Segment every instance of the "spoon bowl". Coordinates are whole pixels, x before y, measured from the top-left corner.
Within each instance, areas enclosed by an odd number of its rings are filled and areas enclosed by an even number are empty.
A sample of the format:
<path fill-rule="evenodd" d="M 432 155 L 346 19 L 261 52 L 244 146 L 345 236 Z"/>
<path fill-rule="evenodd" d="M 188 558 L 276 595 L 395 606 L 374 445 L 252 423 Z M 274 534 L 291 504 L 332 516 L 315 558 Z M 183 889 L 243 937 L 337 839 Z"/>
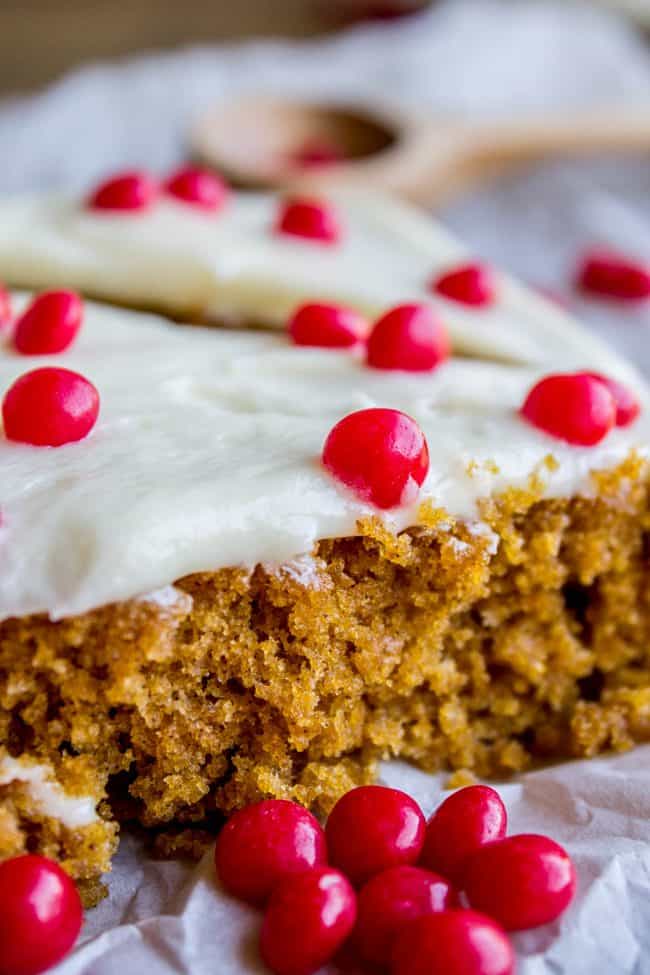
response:
<path fill-rule="evenodd" d="M 646 105 L 631 106 L 611 105 L 552 115 L 527 115 L 511 119 L 470 120 L 458 114 L 438 117 L 393 110 L 384 107 L 318 103 L 280 97 L 250 96 L 217 106 L 196 124 L 191 140 L 193 153 L 239 186 L 316 193 L 352 188 L 393 192 L 421 205 L 435 205 L 510 168 L 553 156 L 609 152 L 647 151 L 650 147 L 650 108 Z"/>
<path fill-rule="evenodd" d="M 194 129 L 192 141 L 195 154 L 204 161 L 216 167 L 236 185 L 251 187 L 291 186 L 305 177 L 313 176 L 316 172 L 381 154 L 400 137 L 392 120 L 347 105 L 310 103 L 281 98 L 258 96 L 219 105 L 201 119 Z"/>

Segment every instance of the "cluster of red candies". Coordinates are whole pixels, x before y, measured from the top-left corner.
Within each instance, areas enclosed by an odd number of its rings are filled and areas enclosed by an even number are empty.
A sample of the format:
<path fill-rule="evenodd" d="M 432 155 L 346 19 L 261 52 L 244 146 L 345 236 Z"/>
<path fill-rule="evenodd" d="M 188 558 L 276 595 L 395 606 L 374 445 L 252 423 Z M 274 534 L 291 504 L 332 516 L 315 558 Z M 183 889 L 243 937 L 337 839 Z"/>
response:
<path fill-rule="evenodd" d="M 322 457 L 325 467 L 361 499 L 383 509 L 413 502 L 428 472 L 429 457 L 426 439 L 415 419 L 395 409 L 370 408 L 351 413 L 336 424 L 326 439 Z M 383 370 L 398 370 L 418 373 L 431 372 L 449 357 L 451 345 L 446 329 L 430 305 L 403 304 L 382 315 L 372 328 L 358 312 L 335 304 L 310 303 L 300 307 L 288 322 L 288 334 L 296 345 L 326 348 L 362 349 L 367 367 Z M 619 381 L 593 371 L 547 375 L 530 390 L 519 413 L 528 422 L 552 436 L 574 445 L 592 446 L 600 442 L 614 426 L 629 426 L 639 414 L 640 406 L 635 394 Z M 487 271 L 479 265 L 468 265 L 449 272 L 441 281 L 454 284 L 450 292 L 456 301 L 463 301 L 466 288 L 472 299 L 492 293 L 492 283 Z"/>
<path fill-rule="evenodd" d="M 61 367 L 46 366 L 32 370 L 19 377 L 5 393 L 2 403 L 2 416 L 5 435 L 9 440 L 39 446 L 58 446 L 83 439 L 93 428 L 97 420 L 100 404 L 98 391 L 90 381 L 78 373 Z M 0 287 L 0 326 L 16 352 L 24 356 L 58 354 L 69 348 L 75 340 L 82 325 L 84 309 L 82 300 L 75 292 L 63 290 L 42 293 L 31 302 L 21 315 L 14 319 L 8 293 Z"/>
<path fill-rule="evenodd" d="M 429 469 L 428 447 L 423 432 L 413 418 L 396 409 L 370 408 L 347 415 L 330 431 L 323 448 L 322 461 L 328 471 L 363 500 L 380 508 L 387 509 L 414 501 Z M 359 349 L 364 351 L 366 365 L 370 368 L 414 372 L 431 372 L 450 356 L 451 344 L 445 327 L 431 307 L 423 304 L 404 304 L 390 310 L 370 328 L 366 319 L 356 311 L 334 304 L 310 303 L 300 307 L 288 322 L 288 334 L 296 345 L 326 348 Z"/>
<path fill-rule="evenodd" d="M 90 210 L 120 212 L 135 215 L 150 210 L 163 195 L 206 212 L 215 213 L 223 208 L 229 198 L 229 188 L 223 179 L 212 170 L 189 165 L 176 170 L 163 182 L 144 170 L 131 170 L 117 174 L 102 182 L 88 197 L 86 204 Z M 273 229 L 276 233 L 305 238 L 323 244 L 337 244 L 343 236 L 342 224 L 334 208 L 320 201 L 310 198 L 291 198 L 280 202 Z"/>
<path fill-rule="evenodd" d="M 630 425 L 640 413 L 640 405 L 634 393 L 623 384 L 599 373 L 580 372 L 575 374 L 550 376 L 541 381 L 530 393 L 521 410 L 523 416 L 536 426 L 555 436 L 577 445 L 590 446 L 600 442 L 614 426 L 623 427 Z M 627 302 L 650 300 L 650 266 L 610 250 L 600 249 L 587 253 L 578 265 L 575 282 L 579 290 L 595 297 Z"/>
<path fill-rule="evenodd" d="M 229 188 L 223 179 L 214 171 L 195 166 L 184 166 L 171 174 L 166 180 L 160 181 L 144 170 L 132 170 L 116 174 L 100 184 L 88 197 L 86 204 L 90 210 L 120 212 L 134 215 L 150 210 L 163 195 L 207 212 L 216 213 L 222 209 L 228 200 Z M 336 211 L 330 206 L 310 198 L 295 198 L 281 201 L 273 229 L 278 233 L 301 237 L 325 244 L 335 244 L 342 238 L 342 227 Z"/>
<path fill-rule="evenodd" d="M 394 409 L 361 410 L 344 418 L 331 430 L 323 449 L 323 463 L 331 473 L 364 500 L 382 509 L 412 503 L 428 471 L 429 458 L 425 437 L 414 419 Z M 449 357 L 451 345 L 446 328 L 432 307 L 421 303 L 400 305 L 383 315 L 372 328 L 358 312 L 337 305 L 310 303 L 296 310 L 287 327 L 294 344 L 332 348 L 363 348 L 368 368 L 430 373 Z M 600 442 L 614 426 L 628 426 L 639 413 L 640 406 L 633 392 L 612 378 L 592 372 L 548 375 L 532 388 L 520 410 L 522 417 L 546 433 L 575 445 L 591 446 Z M 20 377 L 6 393 L 1 407 L 6 438 L 39 446 L 57 446 L 83 439 L 95 425 L 99 410 L 99 394 L 91 382 L 77 373 L 58 367 L 42 367 Z M 89 209 L 137 213 L 148 209 L 163 193 L 206 211 L 218 211 L 227 199 L 228 187 L 217 174 L 197 167 L 182 167 L 162 182 L 142 170 L 118 174 L 97 187 L 86 200 Z M 17 352 L 24 355 L 57 354 L 71 346 L 82 324 L 83 305 L 78 295 L 69 291 L 53 291 L 39 296 L 13 325 L 11 340 Z M 276 216 L 275 231 L 327 244 L 337 243 L 343 234 L 336 210 L 321 200 L 295 198 L 282 201 Z M 593 292 L 621 297 L 642 297 L 644 276 L 650 279 L 644 268 L 610 254 L 597 254 L 585 259 L 579 275 L 580 284 Z M 430 281 L 431 291 L 451 301 L 477 308 L 493 305 L 499 290 L 491 268 L 476 262 L 453 267 Z M 0 288 L 0 328 L 11 327 L 12 318 L 9 294 Z"/>
<path fill-rule="evenodd" d="M 317 820 L 298 804 L 283 800 L 265 800 L 235 813 L 220 832 L 215 853 L 217 874 L 224 888 L 235 897 L 264 909 L 259 945 L 262 958 L 275 975 L 311 975 L 345 949 L 351 959 L 390 970 L 393 975 L 513 975 L 515 961 L 507 932 L 536 927 L 556 919 L 571 903 L 577 882 L 572 861 L 564 849 L 546 836 L 528 834 L 506 837 L 507 812 L 496 790 L 485 786 L 469 786 L 447 797 L 427 823 L 417 803 L 404 792 L 381 786 L 362 786 L 347 793 L 334 807 L 323 830 Z"/>
<path fill-rule="evenodd" d="M 220 176 L 213 171 L 193 166 L 184 166 L 175 171 L 166 179 L 161 181 L 148 172 L 141 170 L 130 170 L 114 175 L 97 186 L 87 199 L 87 207 L 96 210 L 135 212 L 148 210 L 164 194 L 208 212 L 218 212 L 226 202 L 229 194 L 228 186 Z"/>
<path fill-rule="evenodd" d="M 212 170 L 188 165 L 178 169 L 163 181 L 144 170 L 131 170 L 116 174 L 100 184 L 88 197 L 87 204 L 90 209 L 132 212 L 147 211 L 163 194 L 206 211 L 217 212 L 223 207 L 229 197 L 229 188 L 223 179 Z M 650 267 L 606 248 L 589 252 L 580 262 L 576 274 L 576 284 L 580 290 L 596 296 L 623 301 L 638 301 L 650 298 Z M 274 230 L 326 244 L 336 244 L 343 238 L 344 230 L 335 208 L 325 201 L 313 198 L 301 197 L 283 201 L 276 216 Z M 495 299 L 495 282 L 488 268 L 476 264 L 469 264 L 442 276 L 432 282 L 432 289 L 444 296 L 474 306 L 487 306 Z M 339 157 L 329 149 L 317 146 L 307 148 L 296 157 L 296 162 L 305 165 L 331 163 Z"/>

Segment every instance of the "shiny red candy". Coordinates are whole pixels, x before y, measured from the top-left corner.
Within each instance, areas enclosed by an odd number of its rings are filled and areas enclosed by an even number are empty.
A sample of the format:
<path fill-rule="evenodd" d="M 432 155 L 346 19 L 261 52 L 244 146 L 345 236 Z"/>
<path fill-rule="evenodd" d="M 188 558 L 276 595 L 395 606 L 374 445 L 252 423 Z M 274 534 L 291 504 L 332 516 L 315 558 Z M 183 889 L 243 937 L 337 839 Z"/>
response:
<path fill-rule="evenodd" d="M 515 961 L 513 950 L 505 933 L 493 920 L 472 910 L 452 910 L 428 915 L 412 922 L 405 927 L 395 943 L 391 971 L 392 975 L 514 975 Z"/>
<path fill-rule="evenodd" d="M 587 373 L 593 378 L 599 381 L 605 385 L 615 400 L 616 408 L 616 425 L 620 427 L 625 427 L 631 424 L 639 415 L 641 408 L 639 401 L 633 392 L 626 386 L 622 383 L 616 380 L 599 373 Z"/>
<path fill-rule="evenodd" d="M 260 950 L 263 961 L 275 975 L 311 975 L 332 959 L 351 933 L 356 919 L 356 895 L 349 882 L 339 871 L 326 867 L 315 867 L 287 879 L 276 888 L 270 899 L 261 930 Z"/>
<path fill-rule="evenodd" d="M 368 330 L 367 322 L 362 316 L 350 309 L 336 305 L 311 303 L 302 306 L 295 312 L 288 324 L 288 332 L 293 342 L 298 345 L 336 348 L 351 347 L 359 345 L 366 337 Z"/>
<path fill-rule="evenodd" d="M 568 907 L 574 896 L 576 888 L 576 875 L 572 861 L 564 849 L 548 837 L 531 834 L 521 834 L 482 847 L 468 858 L 464 872 L 465 892 L 472 906 L 496 919 L 507 930 L 521 930 L 536 927 L 554 920 Z"/>
<path fill-rule="evenodd" d="M 73 342 L 81 326 L 83 317 L 83 303 L 79 295 L 72 291 L 49 291 L 37 296 L 18 319 L 15 326 L 13 336 L 14 346 L 19 353 L 26 355 L 39 355 L 60 353 L 67 349 Z"/>
<path fill-rule="evenodd" d="M 492 304 L 496 297 L 496 284 L 493 273 L 489 267 L 478 263 L 470 263 L 453 269 L 442 275 L 434 281 L 433 288 L 437 293 L 451 300 L 473 307 L 484 307 Z"/>
<path fill-rule="evenodd" d="M 392 867 L 372 877 L 360 891 L 358 899 L 358 918 L 354 936 L 354 941 L 362 958 L 371 963 L 384 964 L 390 959 L 393 945 L 402 927 L 408 922 L 431 913 L 446 910 L 457 905 L 457 896 L 450 883 L 440 875 L 409 865 Z"/>
<path fill-rule="evenodd" d="M 42 856 L 24 855 L 0 863 L 0 974 L 5 975 L 37 975 L 60 961 L 75 944 L 83 919 L 81 902 L 73 881 L 56 863 Z"/>
<path fill-rule="evenodd" d="M 586 254 L 579 265 L 576 277 L 577 285 L 582 291 L 594 295 L 621 301 L 640 301 L 650 297 L 650 265 L 626 257 L 611 251 L 599 250 Z"/>
<path fill-rule="evenodd" d="M 397 410 L 376 408 L 351 413 L 338 422 L 331 430 L 324 444 L 322 459 L 324 465 L 333 476 L 349 488 L 362 500 L 383 509 L 413 503 L 430 467 L 428 449 L 424 435 L 415 420 Z"/>
<path fill-rule="evenodd" d="M 285 200 L 282 204 L 276 222 L 276 232 L 308 239 L 328 244 L 338 243 L 342 236 L 342 231 L 338 216 L 329 203 L 313 199 L 302 198 Z"/>
<path fill-rule="evenodd" d="M 433 370 L 450 356 L 450 341 L 445 327 L 438 319 L 434 310 L 428 306 L 420 304 L 406 304 L 392 309 L 378 320 L 368 338 L 367 353 L 367 365 L 379 369 L 424 372 Z"/>
<path fill-rule="evenodd" d="M 27 373 L 18 378 L 5 394 L 2 404 L 2 414 L 5 436 L 10 440 L 40 446 L 58 446 L 83 439 L 95 425 L 99 410 L 99 396 L 94 386 L 82 376 L 67 369 L 52 367 L 43 367 Z"/>
<path fill-rule="evenodd" d="M 588 373 L 551 374 L 541 380 L 529 391 L 520 413 L 528 422 L 549 434 L 574 445 L 592 446 L 600 442 L 617 422 L 617 407 L 614 397 L 605 384 Z"/>
<path fill-rule="evenodd" d="M 431 870 L 438 871 L 461 886 L 463 866 L 467 856 L 483 845 L 505 837 L 507 826 L 507 813 L 501 798 L 495 790 L 486 786 L 478 785 L 463 788 L 446 798 L 429 820 L 421 860 L 422 865 Z"/>
<path fill-rule="evenodd" d="M 0 333 L 12 323 L 12 306 L 11 297 L 8 291 L 0 284 Z"/>
<path fill-rule="evenodd" d="M 228 188 L 224 181 L 214 172 L 197 167 L 186 166 L 173 173 L 165 183 L 164 188 L 167 193 L 181 200 L 204 210 L 216 212 L 225 204 L 228 194 Z"/>
<path fill-rule="evenodd" d="M 342 161 L 344 157 L 340 149 L 336 146 L 332 144 L 324 142 L 309 142 L 293 154 L 291 161 L 297 166 L 301 168 L 312 168 L 331 165 Z"/>
<path fill-rule="evenodd" d="M 363 884 L 376 874 L 393 866 L 417 863 L 424 840 L 426 823 L 420 808 L 413 799 L 401 791 L 381 786 L 361 786 L 345 794 L 335 805 L 326 823 L 326 836 L 331 863 L 343 871 L 356 886 Z"/>
<path fill-rule="evenodd" d="M 88 198 L 88 208 L 93 209 L 123 211 L 143 211 L 149 208 L 156 200 L 159 190 L 158 184 L 148 173 L 141 171 L 129 171 L 114 176 L 99 185 Z"/>
<path fill-rule="evenodd" d="M 272 799 L 261 801 L 235 812 L 224 826 L 218 838 L 215 853 L 215 864 L 220 881 L 227 891 L 240 899 L 256 904 L 264 903 L 278 884 L 291 874 L 313 867 L 324 865 L 327 860 L 325 835 L 317 820 L 302 806 L 286 800 Z"/>

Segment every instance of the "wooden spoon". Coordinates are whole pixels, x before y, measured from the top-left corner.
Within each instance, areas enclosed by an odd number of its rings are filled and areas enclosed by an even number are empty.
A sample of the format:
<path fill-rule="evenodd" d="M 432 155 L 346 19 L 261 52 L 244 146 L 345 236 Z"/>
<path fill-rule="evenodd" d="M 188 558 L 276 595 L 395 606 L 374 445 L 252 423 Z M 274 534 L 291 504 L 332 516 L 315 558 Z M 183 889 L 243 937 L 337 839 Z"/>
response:
<path fill-rule="evenodd" d="M 218 169 L 236 185 L 316 192 L 353 187 L 392 191 L 422 205 L 437 204 L 516 165 L 553 156 L 650 150 L 650 106 L 634 108 L 615 106 L 549 115 L 527 115 L 510 120 L 478 121 L 453 116 L 429 117 L 386 109 L 305 102 L 259 96 L 219 105 L 199 121 L 192 134 L 192 150 L 202 161 Z"/>

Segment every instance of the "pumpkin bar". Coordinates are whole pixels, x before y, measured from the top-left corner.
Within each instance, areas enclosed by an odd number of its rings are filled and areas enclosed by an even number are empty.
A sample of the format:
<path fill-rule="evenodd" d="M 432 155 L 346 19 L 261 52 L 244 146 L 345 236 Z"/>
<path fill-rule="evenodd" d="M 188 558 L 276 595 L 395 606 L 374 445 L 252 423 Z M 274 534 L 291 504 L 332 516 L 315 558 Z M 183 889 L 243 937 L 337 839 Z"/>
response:
<path fill-rule="evenodd" d="M 93 901 L 115 847 L 118 825 L 134 821 L 155 832 L 165 853 L 199 852 L 228 811 L 262 796 L 289 796 L 322 813 L 353 784 L 372 780 L 379 760 L 398 756 L 431 770 L 444 767 L 489 777 L 519 771 L 534 761 L 596 754 L 650 737 L 650 642 L 648 425 L 645 388 L 632 369 L 565 316 L 495 274 L 493 292 L 482 306 L 422 296 L 421 307 L 450 334 L 452 352 L 424 369 L 372 365 L 365 343 L 339 348 L 297 346 L 283 330 L 188 329 L 153 315 L 87 301 L 74 339 L 61 351 L 25 356 L 18 338 L 28 295 L 12 292 L 13 323 L 0 350 L 0 397 L 4 397 L 4 431 L 0 444 L 0 858 L 35 849 L 60 859 Z M 80 277 L 84 260 L 93 265 L 123 242 L 93 246 L 44 208 L 9 201 L 0 208 L 22 213 L 38 246 L 18 276 L 5 248 L 0 255 L 0 276 L 35 286 L 76 286 L 128 304 L 148 297 L 123 290 L 107 261 L 105 288 Z M 15 399 L 16 382 L 42 368 L 85 377 L 100 397 L 92 428 L 54 446 L 25 442 L 25 430 L 51 426 L 52 416 Z M 423 438 L 406 489 L 395 497 L 381 480 L 402 474 L 402 460 L 382 441 L 373 455 L 377 427 L 357 428 L 355 445 L 331 439 L 341 420 L 378 410 L 408 419 Z M 291 263 L 276 236 L 259 247 L 278 258 L 267 277 L 288 289 L 282 313 L 273 310 L 277 292 L 267 293 L 268 325 L 308 297 L 333 300 L 332 292 L 319 290 L 313 241 L 290 243 L 308 248 L 315 278 L 300 279 L 290 300 Z M 454 265 L 443 234 L 422 222 L 422 263 L 428 252 L 435 276 Z M 133 224 L 134 282 L 146 263 L 146 215 L 118 217 Z M 368 311 L 353 282 L 335 293 L 360 312 Z M 393 301 L 386 275 L 378 274 L 376 310 Z M 242 295 L 257 272 L 241 257 Z M 171 285 L 160 268 L 148 278 L 151 291 Z M 375 248 L 372 219 L 354 232 Z M 213 253 L 221 274 L 229 256 L 225 247 Z M 236 312 L 247 325 L 253 308 L 241 303 Z M 404 280 L 399 300 L 418 301 Z M 396 277 L 403 257 L 395 228 Z M 360 210 L 342 211 L 349 227 Z M 97 237 L 111 234 L 112 215 Z"/>

